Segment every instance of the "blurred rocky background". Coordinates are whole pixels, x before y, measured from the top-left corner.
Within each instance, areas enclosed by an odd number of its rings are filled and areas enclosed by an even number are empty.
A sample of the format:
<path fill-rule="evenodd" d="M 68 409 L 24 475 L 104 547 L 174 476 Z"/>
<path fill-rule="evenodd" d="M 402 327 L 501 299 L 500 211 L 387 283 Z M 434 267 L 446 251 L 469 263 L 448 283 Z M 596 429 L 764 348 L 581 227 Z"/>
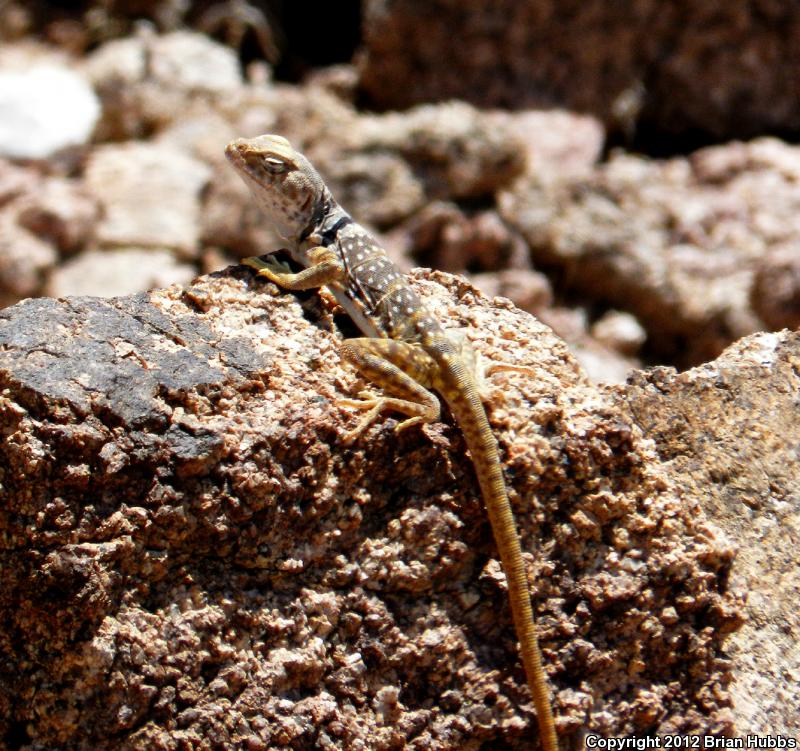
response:
<path fill-rule="evenodd" d="M 402 266 L 427 266 L 465 274 L 489 294 L 506 296 L 547 323 L 567 341 L 594 381 L 621 382 L 630 368 L 657 363 L 688 367 L 715 358 L 731 341 L 752 332 L 800 324 L 800 150 L 787 139 L 800 128 L 800 102 L 791 83 L 800 77 L 799 8 L 775 2 L 603 2 L 367 0 L 308 6 L 281 1 L 119 2 L 3 2 L 0 7 L 0 300 L 6 306 L 31 295 L 117 295 L 180 282 L 280 245 L 221 156 L 223 145 L 232 137 L 279 131 L 309 155 L 355 218 L 376 230 Z"/>

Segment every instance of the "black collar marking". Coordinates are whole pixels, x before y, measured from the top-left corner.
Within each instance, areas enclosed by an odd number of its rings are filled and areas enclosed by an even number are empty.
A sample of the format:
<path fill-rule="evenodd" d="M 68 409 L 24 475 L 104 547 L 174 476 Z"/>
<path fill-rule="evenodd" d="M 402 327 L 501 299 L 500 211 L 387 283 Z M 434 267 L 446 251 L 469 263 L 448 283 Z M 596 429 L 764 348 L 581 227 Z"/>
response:
<path fill-rule="evenodd" d="M 322 244 L 327 247 L 329 245 L 335 240 L 340 229 L 354 222 L 354 221 L 349 215 L 344 215 L 337 220 L 332 226 L 323 231 L 320 235 L 322 239 Z"/>

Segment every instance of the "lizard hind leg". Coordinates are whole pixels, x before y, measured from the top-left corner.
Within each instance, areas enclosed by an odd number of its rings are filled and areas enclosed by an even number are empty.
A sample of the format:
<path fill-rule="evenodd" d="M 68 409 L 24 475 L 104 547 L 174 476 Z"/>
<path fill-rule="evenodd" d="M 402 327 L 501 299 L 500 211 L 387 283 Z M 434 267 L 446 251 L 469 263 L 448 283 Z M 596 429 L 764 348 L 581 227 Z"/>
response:
<path fill-rule="evenodd" d="M 391 395 L 375 395 L 369 392 L 362 392 L 358 400 L 345 399 L 338 401 L 340 405 L 368 411 L 355 428 L 347 432 L 344 437 L 346 443 L 351 443 L 372 424 L 381 412 L 389 410 L 403 413 L 407 418 L 396 426 L 398 432 L 417 424 L 437 421 L 440 415 L 440 404 L 438 398 L 427 387 L 430 383 L 430 374 L 435 365 L 432 359 L 417 345 L 395 340 L 371 338 L 358 338 L 344 341 L 339 352 L 367 379 Z"/>
<path fill-rule="evenodd" d="M 472 373 L 481 398 L 485 401 L 489 399 L 491 390 L 487 379 L 496 372 L 507 372 L 528 375 L 534 377 L 538 376 L 536 369 L 532 367 L 503 362 L 489 362 L 476 350 L 472 346 L 466 334 L 466 329 L 455 328 L 447 330 L 447 336 L 460 350 L 461 356 L 468 369 Z"/>

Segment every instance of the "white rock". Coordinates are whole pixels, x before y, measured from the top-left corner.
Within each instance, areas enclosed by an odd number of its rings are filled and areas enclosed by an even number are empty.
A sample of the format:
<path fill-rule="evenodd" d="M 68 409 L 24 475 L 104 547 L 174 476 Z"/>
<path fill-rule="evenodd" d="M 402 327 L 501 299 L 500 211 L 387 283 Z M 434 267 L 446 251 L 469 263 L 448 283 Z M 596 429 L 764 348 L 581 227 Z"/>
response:
<path fill-rule="evenodd" d="M 88 142 L 100 113 L 100 104 L 90 84 L 77 73 L 67 68 L 49 64 L 40 64 L 25 70 L 8 70 L 0 72 L 0 154 L 13 158 L 44 159 L 63 148 Z"/>
<path fill-rule="evenodd" d="M 179 31 L 153 38 L 150 47 L 150 72 L 153 78 L 166 86 L 187 91 L 204 91 L 224 94 L 238 89 L 243 84 L 238 60 L 236 55 L 231 49 L 200 34 L 183 31 Z"/>
<path fill-rule="evenodd" d="M 626 355 L 635 355 L 646 341 L 647 333 L 637 319 L 629 313 L 622 311 L 612 310 L 607 312 L 591 326 L 591 335 L 607 347 Z"/>

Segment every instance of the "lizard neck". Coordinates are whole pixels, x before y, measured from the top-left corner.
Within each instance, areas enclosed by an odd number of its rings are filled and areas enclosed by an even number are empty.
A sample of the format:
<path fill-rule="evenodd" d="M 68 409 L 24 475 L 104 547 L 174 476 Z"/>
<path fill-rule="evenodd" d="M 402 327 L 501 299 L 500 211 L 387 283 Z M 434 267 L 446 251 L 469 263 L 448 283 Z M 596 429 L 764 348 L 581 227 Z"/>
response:
<path fill-rule="evenodd" d="M 350 216 L 335 200 L 326 187 L 315 203 L 315 207 L 308 225 L 300 233 L 297 238 L 297 244 L 307 242 L 311 245 L 322 245 L 327 247 L 334 241 L 339 230 L 345 225 L 354 222 Z"/>

